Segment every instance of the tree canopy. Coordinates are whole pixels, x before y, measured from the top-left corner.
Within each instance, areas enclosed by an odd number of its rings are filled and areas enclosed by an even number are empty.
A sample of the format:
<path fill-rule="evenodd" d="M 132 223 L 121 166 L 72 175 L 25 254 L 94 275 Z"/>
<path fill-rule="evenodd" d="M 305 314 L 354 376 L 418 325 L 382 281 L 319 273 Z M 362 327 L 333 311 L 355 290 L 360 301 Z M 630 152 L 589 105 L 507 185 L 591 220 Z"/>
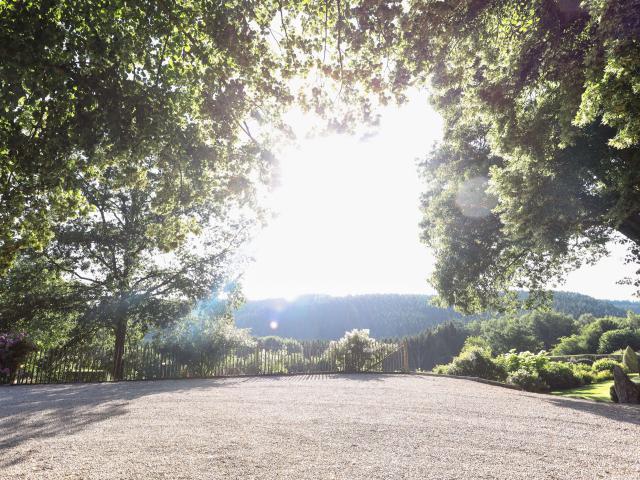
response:
<path fill-rule="evenodd" d="M 544 299 L 543 291 L 570 269 L 605 255 L 607 242 L 626 238 L 630 261 L 640 261 L 640 4 L 639 0 L 413 1 L 329 0 L 322 2 L 232 0 L 223 3 L 200 0 L 114 0 L 60 1 L 11 0 L 0 3 L 0 250 L 0 276 L 9 285 L 25 285 L 29 278 L 41 282 L 34 292 L 57 295 L 80 317 L 111 325 L 119 336 L 131 320 L 158 324 L 218 286 L 247 225 L 259 219 L 258 185 L 270 183 L 273 167 L 272 143 L 291 134 L 281 115 L 293 104 L 325 116 L 329 127 L 343 131 L 362 121 L 376 121 L 376 104 L 402 100 L 410 86 L 428 86 L 432 103 L 445 120 L 444 140 L 424 159 L 423 240 L 436 251 L 436 269 L 431 279 L 443 303 L 467 312 L 513 308 L 519 298 L 515 289 L 529 289 L 528 305 Z M 1 292 L 7 303 L 21 303 L 15 292 Z M 640 276 L 630 280 L 640 287 Z"/>
<path fill-rule="evenodd" d="M 605 255 L 605 245 L 619 233 L 626 237 L 631 261 L 640 260 L 640 157 L 638 75 L 640 56 L 640 4 L 635 1 L 539 1 L 519 2 L 490 1 L 414 2 L 408 16 L 406 56 L 411 59 L 413 70 L 430 72 L 433 103 L 445 119 L 444 139 L 422 163 L 427 189 L 424 198 L 423 238 L 436 252 L 437 264 L 432 281 L 445 303 L 469 311 L 506 307 L 513 298 L 503 293 L 513 287 L 531 289 L 531 301 L 552 282 L 562 279 L 567 270 Z"/>
<path fill-rule="evenodd" d="M 243 188 L 253 167 L 268 168 L 271 156 L 251 133 L 247 123 L 278 125 L 277 115 L 292 99 L 286 84 L 291 69 L 283 54 L 272 48 L 266 36 L 278 8 L 276 2 L 215 2 L 188 0 L 176 2 L 138 0 L 53 2 L 12 0 L 0 3 L 0 96 L 3 102 L 0 111 L 0 270 L 6 270 L 20 249 L 44 247 L 53 237 L 53 225 L 94 211 L 82 188 L 112 168 L 131 167 L 134 176 L 154 158 L 154 168 L 166 179 L 158 187 L 156 203 L 188 204 L 202 197 L 216 179 L 211 175 L 224 170 L 235 188 Z M 242 164 L 241 170 L 228 168 L 228 163 Z"/>

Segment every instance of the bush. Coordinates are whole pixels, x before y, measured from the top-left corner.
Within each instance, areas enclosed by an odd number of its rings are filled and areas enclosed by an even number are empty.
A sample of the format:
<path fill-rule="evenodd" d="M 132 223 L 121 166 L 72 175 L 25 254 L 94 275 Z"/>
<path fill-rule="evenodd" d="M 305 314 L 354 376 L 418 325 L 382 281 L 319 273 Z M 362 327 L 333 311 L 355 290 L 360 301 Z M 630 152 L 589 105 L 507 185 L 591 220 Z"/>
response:
<path fill-rule="evenodd" d="M 621 328 L 623 329 L 610 330 L 602 334 L 599 341 L 598 352 L 601 353 L 611 353 L 617 350 L 627 348 L 625 347 L 630 346 L 634 349 L 640 349 L 640 334 L 638 331 L 627 328 Z"/>
<path fill-rule="evenodd" d="M 537 392 L 545 392 L 549 390 L 549 385 L 543 380 L 542 380 L 537 372 L 529 370 L 525 368 L 521 368 L 509 374 L 507 378 L 507 383 L 517 385 L 528 391 Z"/>
<path fill-rule="evenodd" d="M 476 346 L 469 346 L 462 351 L 450 364 L 437 366 L 433 371 L 437 373 L 459 376 L 472 376 L 491 380 L 504 381 L 507 376 L 506 370 L 492 359 L 490 354 L 485 348 Z"/>
<path fill-rule="evenodd" d="M 369 329 L 353 329 L 345 334 L 340 340 L 331 342 L 328 351 L 335 354 L 336 361 L 338 368 L 345 372 L 359 372 L 365 370 L 375 357 L 378 346 L 375 340 L 369 336 Z"/>
<path fill-rule="evenodd" d="M 569 363 L 561 362 L 549 362 L 540 373 L 542 380 L 548 385 L 551 390 L 561 390 L 573 388 L 584 385 L 583 375 L 576 375 L 575 367 Z"/>
<path fill-rule="evenodd" d="M 584 338 L 579 335 L 573 335 L 569 336 L 560 338 L 559 342 L 552 350 L 552 355 L 569 355 L 589 353 Z"/>
<path fill-rule="evenodd" d="M 286 350 L 288 354 L 298 353 L 302 353 L 302 344 L 296 339 L 274 336 L 258 337 L 257 340 L 260 347 L 266 350 L 281 351 Z"/>
<path fill-rule="evenodd" d="M 503 366 L 508 373 L 514 372 L 523 368 L 531 372 L 538 372 L 543 369 L 549 360 L 545 352 L 534 354 L 530 352 L 523 352 L 517 353 L 513 350 L 497 358 L 496 361 Z"/>
<path fill-rule="evenodd" d="M 517 353 L 512 351 L 495 360 L 509 373 L 507 381 L 518 385 L 527 390 L 537 392 L 550 390 L 559 390 L 573 388 L 591 383 L 596 378 L 589 365 L 579 363 L 559 362 L 550 361 L 546 353 L 542 352 L 535 354 L 528 352 Z"/>
<path fill-rule="evenodd" d="M 596 375 L 590 367 L 582 364 L 570 364 L 574 374 L 580 381 L 580 385 L 586 385 L 594 383 L 595 379 L 596 379 Z"/>
<path fill-rule="evenodd" d="M 12 334 L 12 333 L 0 334 L 0 378 L 4 377 L 8 377 L 9 382 L 13 381 L 18 369 L 26 357 L 30 352 L 35 350 L 35 346 L 29 341 L 25 333 Z"/>
<path fill-rule="evenodd" d="M 626 370 L 626 367 L 622 364 L 613 359 L 609 358 L 603 358 L 594 362 L 591 368 L 596 373 L 602 372 L 604 371 L 608 372 L 612 372 L 614 366 L 618 366 Z"/>
<path fill-rule="evenodd" d="M 639 373 L 639 363 L 637 354 L 631 346 L 627 346 L 624 352 L 623 357 L 623 363 L 627 368 L 629 372 L 635 373 Z"/>

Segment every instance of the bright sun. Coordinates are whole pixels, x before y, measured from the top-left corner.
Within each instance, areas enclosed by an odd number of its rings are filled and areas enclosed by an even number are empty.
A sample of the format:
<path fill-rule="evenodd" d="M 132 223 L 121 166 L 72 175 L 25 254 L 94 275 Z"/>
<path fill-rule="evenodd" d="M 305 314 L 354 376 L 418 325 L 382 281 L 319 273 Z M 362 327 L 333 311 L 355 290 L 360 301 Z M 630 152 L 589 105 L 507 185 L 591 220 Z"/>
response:
<path fill-rule="evenodd" d="M 431 255 L 418 240 L 419 198 L 421 187 L 416 168 L 416 159 L 423 156 L 441 135 L 441 120 L 426 103 L 426 95 L 415 94 L 410 103 L 401 108 L 390 108 L 383 112 L 382 123 L 373 136 L 334 135 L 303 140 L 281 155 L 281 186 L 274 192 L 271 205 L 277 216 L 252 244 L 255 262 L 246 273 L 243 283 L 248 298 L 280 297 L 289 298 L 308 293 L 321 293 L 340 295 L 373 292 L 407 292 L 424 293 L 429 291 L 425 280 L 432 263 Z M 300 139 L 310 124 L 309 119 L 301 116 L 295 119 Z"/>
<path fill-rule="evenodd" d="M 423 187 L 417 174 L 416 160 L 423 157 L 442 134 L 442 121 L 427 103 L 427 93 L 413 92 L 403 107 L 390 107 L 383 111 L 381 123 L 374 135 L 334 135 L 304 139 L 314 122 L 312 118 L 292 113 L 289 122 L 297 128 L 297 137 L 303 139 L 280 155 L 281 184 L 269 199 L 270 206 L 277 216 L 254 240 L 245 253 L 255 258 L 243 276 L 244 293 L 251 299 L 275 297 L 289 299 L 312 293 L 343 295 L 367 293 L 434 293 L 426 281 L 433 267 L 433 256 L 419 240 L 419 198 Z M 570 275 L 564 289 L 609 298 L 630 298 L 633 289 L 615 284 L 625 274 L 622 270 L 622 249 L 613 247 L 613 256 L 592 267 L 586 267 Z"/>

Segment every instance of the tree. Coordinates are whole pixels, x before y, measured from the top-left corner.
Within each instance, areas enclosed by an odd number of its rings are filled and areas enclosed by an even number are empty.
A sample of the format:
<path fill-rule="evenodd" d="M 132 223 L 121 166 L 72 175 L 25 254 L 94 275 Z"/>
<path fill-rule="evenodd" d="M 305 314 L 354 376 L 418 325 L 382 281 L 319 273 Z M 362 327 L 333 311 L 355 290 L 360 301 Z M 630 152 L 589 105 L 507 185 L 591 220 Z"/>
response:
<path fill-rule="evenodd" d="M 235 250 L 247 236 L 255 216 L 242 215 L 243 209 L 251 206 L 251 194 L 244 189 L 238 189 L 233 161 L 228 158 L 224 168 L 210 171 L 201 157 L 182 163 L 182 176 L 172 176 L 163 171 L 162 156 L 147 158 L 144 165 L 115 166 L 108 168 L 102 175 L 82 185 L 82 194 L 91 207 L 92 214 L 71 219 L 54 227 L 54 240 L 43 250 L 41 257 L 51 269 L 61 272 L 73 283 L 76 295 L 84 299 L 85 305 L 78 323 L 103 326 L 112 330 L 115 338 L 114 363 L 114 376 L 119 379 L 123 366 L 122 362 L 128 328 L 133 324 L 145 330 L 152 326 L 164 326 L 186 314 L 195 302 L 222 288 L 228 279 Z"/>
<path fill-rule="evenodd" d="M 529 324 L 520 317 L 514 316 L 507 316 L 487 320 L 474 322 L 469 328 L 480 333 L 482 337 L 486 339 L 494 354 L 506 353 L 513 349 L 519 352 L 529 351 L 536 352 L 543 349 L 543 343 L 540 339 L 536 337 Z"/>
<path fill-rule="evenodd" d="M 30 340 L 37 346 L 44 349 L 60 347 L 79 335 L 78 326 L 78 319 L 85 307 L 86 299 L 78 288 L 79 283 L 65 279 L 60 271 L 51 267 L 46 260 L 33 252 L 24 251 L 13 264 L 6 274 L 0 277 L 0 332 L 26 332 Z"/>
<path fill-rule="evenodd" d="M 450 2 L 417 2 L 408 16 L 406 56 L 413 59 L 413 72 L 431 72 L 434 105 L 445 119 L 444 140 L 422 164 L 428 187 L 423 199 L 424 215 L 423 238 L 436 252 L 436 268 L 432 280 L 444 303 L 469 311 L 512 307 L 513 295 L 503 295 L 511 287 L 531 289 L 530 303 L 536 302 L 549 282 L 560 281 L 568 270 L 606 254 L 605 244 L 621 233 L 628 239 L 630 258 L 640 259 L 640 162 L 640 124 L 638 96 L 633 91 L 638 80 L 640 11 L 638 1 L 582 2 L 575 1 L 483 2 L 461 0 Z"/>
<path fill-rule="evenodd" d="M 598 350 L 598 353 L 613 353 L 614 351 L 621 350 L 629 346 L 634 349 L 640 349 L 640 332 L 627 328 L 622 328 L 624 329 L 611 330 L 604 333 L 600 338 Z"/>
<path fill-rule="evenodd" d="M 288 45 L 273 49 L 270 26 L 280 9 L 278 1 L 256 2 L 233 1 L 220 3 L 197 0 L 62 1 L 58 2 L 10 0 L 0 4 L 0 142 L 0 274 L 8 268 L 18 253 L 27 248 L 43 249 L 53 238 L 54 226 L 70 218 L 89 215 L 91 201 L 84 197 L 84 184 L 104 176 L 106 169 L 119 165 L 138 165 L 151 156 L 160 156 L 158 164 L 164 174 L 183 178 L 183 162 L 207 162 L 201 170 L 224 168 L 224 151 L 235 149 L 241 138 L 256 144 L 248 125 L 270 124 L 270 135 L 276 135 L 279 113 L 293 98 L 286 84 L 294 68 L 287 59 Z M 182 202 L 190 193 L 184 188 Z"/>
<path fill-rule="evenodd" d="M 523 316 L 521 319 L 533 333 L 534 337 L 542 342 L 542 349 L 549 350 L 555 345 L 561 337 L 565 337 L 571 335 L 577 331 L 574 320 L 571 316 L 556 312 L 546 312 L 536 311 Z"/>

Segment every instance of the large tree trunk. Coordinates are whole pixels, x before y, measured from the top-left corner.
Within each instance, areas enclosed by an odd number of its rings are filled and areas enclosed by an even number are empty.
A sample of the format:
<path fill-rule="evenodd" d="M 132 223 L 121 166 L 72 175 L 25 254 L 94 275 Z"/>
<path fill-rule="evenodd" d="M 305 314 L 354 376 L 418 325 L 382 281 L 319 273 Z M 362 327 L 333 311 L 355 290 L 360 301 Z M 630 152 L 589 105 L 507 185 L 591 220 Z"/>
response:
<path fill-rule="evenodd" d="M 126 336 L 127 328 L 127 320 L 126 316 L 121 316 L 117 322 L 115 332 L 115 342 L 114 353 L 113 372 L 114 380 L 118 381 L 123 380 L 124 374 L 124 360 L 123 360 Z"/>
<path fill-rule="evenodd" d="M 618 226 L 617 230 L 625 236 L 636 244 L 640 245 L 640 213 L 636 213 L 628 217 Z"/>

